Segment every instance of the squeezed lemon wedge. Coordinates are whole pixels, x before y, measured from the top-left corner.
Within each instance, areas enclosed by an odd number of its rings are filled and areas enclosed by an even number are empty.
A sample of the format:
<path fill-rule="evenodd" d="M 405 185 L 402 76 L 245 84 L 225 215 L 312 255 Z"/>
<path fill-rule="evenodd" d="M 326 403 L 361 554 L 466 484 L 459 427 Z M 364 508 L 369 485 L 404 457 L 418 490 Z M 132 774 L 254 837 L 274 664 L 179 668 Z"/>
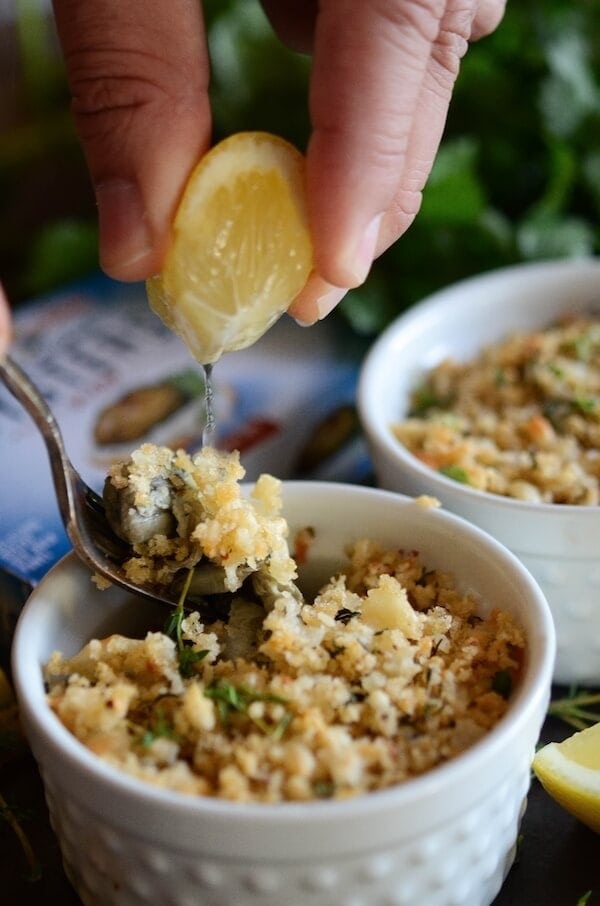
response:
<path fill-rule="evenodd" d="M 564 808 L 594 831 L 600 834 L 600 722 L 586 729 L 575 733 L 561 743 L 551 743 L 543 747 L 536 753 L 533 763 L 533 770 L 548 793 Z"/>
<path fill-rule="evenodd" d="M 263 132 L 246 132 L 235 134 L 216 145 L 201 159 L 189 177 L 172 225 L 171 241 L 161 273 L 146 282 L 150 305 L 166 324 L 182 338 L 198 362 L 212 365 L 224 352 L 244 348 L 257 340 L 289 306 L 305 284 L 312 268 L 312 249 L 307 219 L 304 156 L 284 139 Z"/>

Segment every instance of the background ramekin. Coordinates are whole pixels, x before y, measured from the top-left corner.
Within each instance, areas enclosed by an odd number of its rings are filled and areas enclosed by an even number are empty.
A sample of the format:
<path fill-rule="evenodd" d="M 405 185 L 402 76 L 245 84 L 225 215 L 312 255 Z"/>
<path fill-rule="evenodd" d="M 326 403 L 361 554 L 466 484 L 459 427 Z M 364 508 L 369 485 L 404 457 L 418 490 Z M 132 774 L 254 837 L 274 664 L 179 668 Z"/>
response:
<path fill-rule="evenodd" d="M 438 497 L 444 507 L 486 530 L 514 552 L 533 574 L 546 594 L 556 625 L 558 650 L 555 681 L 595 685 L 600 682 L 600 507 L 533 504 L 478 491 L 458 483 L 426 467 L 394 437 L 391 426 L 407 415 L 410 395 L 424 373 L 447 356 L 462 360 L 475 356 L 482 346 L 501 340 L 511 331 L 544 327 L 564 311 L 594 310 L 600 314 L 600 259 L 579 259 L 520 265 L 491 272 L 460 282 L 429 297 L 393 322 L 372 347 L 362 369 L 358 395 L 359 413 L 369 445 L 378 482 L 383 487 L 412 495 L 426 493 Z"/>
<path fill-rule="evenodd" d="M 548 703 L 554 655 L 554 631 L 549 609 L 537 584 L 514 556 L 482 531 L 449 514 L 425 508 L 408 499 L 385 491 L 337 484 L 292 482 L 284 485 L 284 510 L 293 531 L 310 524 L 317 536 L 301 581 L 311 588 L 325 580 L 340 561 L 347 542 L 368 536 L 387 544 L 419 549 L 429 565 L 453 571 L 461 586 L 480 596 L 484 607 L 505 607 L 522 622 L 529 642 L 522 680 L 514 693 L 508 713 L 486 737 L 456 759 L 400 786 L 347 801 L 254 805 L 191 797 L 154 788 L 111 768 L 82 746 L 60 723 L 46 703 L 41 667 L 55 648 L 71 655 L 90 638 L 115 632 L 138 633 L 163 614 L 115 589 L 97 592 L 86 569 L 72 555 L 55 567 L 33 592 L 20 617 L 13 647 L 13 672 L 24 725 L 43 778 L 52 819 L 70 878 L 86 906 L 282 906 L 402 906 L 487 906 L 494 898 L 510 865 L 530 779 L 530 764 Z"/>

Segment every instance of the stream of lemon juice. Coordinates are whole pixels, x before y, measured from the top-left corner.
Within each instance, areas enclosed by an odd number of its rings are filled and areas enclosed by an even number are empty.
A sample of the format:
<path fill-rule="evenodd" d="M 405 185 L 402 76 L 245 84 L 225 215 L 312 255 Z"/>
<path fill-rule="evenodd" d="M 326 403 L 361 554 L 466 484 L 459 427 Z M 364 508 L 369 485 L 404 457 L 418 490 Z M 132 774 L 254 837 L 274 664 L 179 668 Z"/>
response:
<path fill-rule="evenodd" d="M 202 366 L 204 371 L 205 379 L 205 392 L 204 396 L 205 408 L 205 422 L 202 434 L 202 447 L 212 446 L 214 439 L 216 425 L 214 407 L 214 393 L 212 376 L 213 368 L 213 364 L 207 364 Z"/>

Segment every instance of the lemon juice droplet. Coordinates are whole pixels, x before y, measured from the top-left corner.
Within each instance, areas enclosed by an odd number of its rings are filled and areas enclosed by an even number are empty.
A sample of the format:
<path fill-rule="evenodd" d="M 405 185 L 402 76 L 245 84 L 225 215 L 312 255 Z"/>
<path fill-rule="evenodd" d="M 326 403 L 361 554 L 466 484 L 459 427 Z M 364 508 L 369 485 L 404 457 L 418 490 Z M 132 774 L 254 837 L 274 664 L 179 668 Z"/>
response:
<path fill-rule="evenodd" d="M 205 378 L 205 423 L 202 434 L 202 446 L 204 447 L 212 445 L 214 439 L 215 429 L 214 396 L 212 376 L 213 364 L 207 364 L 203 366 Z"/>

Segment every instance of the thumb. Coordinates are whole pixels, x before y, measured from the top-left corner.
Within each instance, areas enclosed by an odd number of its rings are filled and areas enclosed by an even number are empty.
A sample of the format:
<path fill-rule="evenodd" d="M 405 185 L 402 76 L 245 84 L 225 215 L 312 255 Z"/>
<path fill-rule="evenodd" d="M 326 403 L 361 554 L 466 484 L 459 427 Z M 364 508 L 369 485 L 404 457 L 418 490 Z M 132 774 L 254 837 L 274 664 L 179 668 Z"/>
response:
<path fill-rule="evenodd" d="M 199 0 L 147 0 L 143 3 L 124 3 L 120 0 L 54 0 L 55 15 L 73 100 L 72 109 L 96 193 L 100 231 L 100 262 L 105 271 L 117 279 L 130 280 L 143 279 L 160 269 L 167 242 L 169 224 L 189 171 L 209 145 L 210 112 L 207 94 L 208 62 Z"/>

